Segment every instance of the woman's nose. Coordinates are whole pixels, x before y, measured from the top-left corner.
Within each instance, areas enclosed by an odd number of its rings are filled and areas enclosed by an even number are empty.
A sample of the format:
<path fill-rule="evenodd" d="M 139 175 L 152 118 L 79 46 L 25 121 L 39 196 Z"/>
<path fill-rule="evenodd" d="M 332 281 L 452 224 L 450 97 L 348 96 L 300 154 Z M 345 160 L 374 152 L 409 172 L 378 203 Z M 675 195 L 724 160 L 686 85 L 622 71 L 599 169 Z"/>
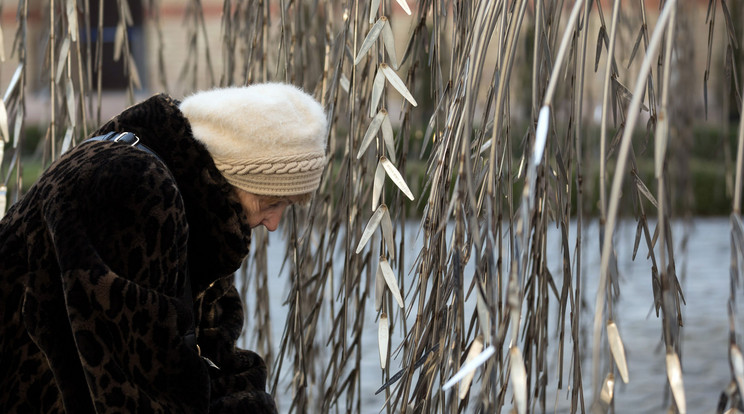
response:
<path fill-rule="evenodd" d="M 275 231 L 278 227 L 278 225 L 283 215 L 283 210 L 277 214 L 272 214 L 264 219 L 262 223 L 266 228 L 269 231 Z"/>
<path fill-rule="evenodd" d="M 278 227 L 278 223 L 279 223 L 281 217 L 275 217 L 277 216 L 269 218 L 268 218 L 264 220 L 262 224 L 264 225 L 267 230 L 271 232 L 275 231 Z"/>

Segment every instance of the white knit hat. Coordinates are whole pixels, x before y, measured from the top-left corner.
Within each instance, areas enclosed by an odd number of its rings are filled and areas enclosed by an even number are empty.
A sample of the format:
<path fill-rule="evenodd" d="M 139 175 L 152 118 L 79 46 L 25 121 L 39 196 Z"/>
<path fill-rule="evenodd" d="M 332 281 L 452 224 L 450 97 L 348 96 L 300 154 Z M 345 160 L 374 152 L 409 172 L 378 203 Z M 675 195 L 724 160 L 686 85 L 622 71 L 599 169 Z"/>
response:
<path fill-rule="evenodd" d="M 193 136 L 206 145 L 217 167 L 229 183 L 250 193 L 261 195 L 289 196 L 309 193 L 317 190 L 326 160 L 325 154 L 327 125 L 326 116 L 320 104 L 311 96 L 294 86 L 280 83 L 267 83 L 240 87 L 221 88 L 196 93 L 183 100 L 179 108 L 191 124 Z"/>

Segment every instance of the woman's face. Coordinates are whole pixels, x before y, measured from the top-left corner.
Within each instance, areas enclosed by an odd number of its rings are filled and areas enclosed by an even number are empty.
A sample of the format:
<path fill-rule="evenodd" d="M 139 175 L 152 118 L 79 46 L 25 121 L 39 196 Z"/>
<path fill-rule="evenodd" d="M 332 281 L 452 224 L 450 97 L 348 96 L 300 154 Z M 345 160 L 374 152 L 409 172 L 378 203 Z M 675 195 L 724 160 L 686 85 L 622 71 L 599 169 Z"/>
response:
<path fill-rule="evenodd" d="M 267 197 L 256 195 L 237 188 L 235 188 L 251 228 L 263 225 L 269 231 L 274 231 L 278 226 L 285 208 L 293 203 L 290 198 Z"/>

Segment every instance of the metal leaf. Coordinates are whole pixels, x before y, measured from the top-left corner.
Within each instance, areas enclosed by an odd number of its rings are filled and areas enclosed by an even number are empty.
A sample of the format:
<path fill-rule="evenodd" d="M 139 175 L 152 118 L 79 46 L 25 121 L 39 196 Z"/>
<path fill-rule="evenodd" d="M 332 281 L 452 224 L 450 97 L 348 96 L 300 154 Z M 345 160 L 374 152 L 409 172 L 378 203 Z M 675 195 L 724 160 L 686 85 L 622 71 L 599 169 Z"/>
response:
<path fill-rule="evenodd" d="M 491 343 L 490 330 L 490 315 L 488 309 L 487 303 L 486 303 L 480 282 L 476 282 L 476 292 L 477 296 L 476 309 L 479 321 L 480 326 L 482 331 L 485 336 L 486 343 Z"/>
<path fill-rule="evenodd" d="M 395 42 L 394 37 L 391 26 L 389 22 L 385 16 L 382 16 L 381 19 L 385 19 L 386 23 L 382 29 L 382 37 L 384 46 L 387 52 L 390 59 L 391 66 L 396 70 L 399 68 L 397 57 L 395 49 Z"/>
<path fill-rule="evenodd" d="M 416 101 L 408 90 L 404 83 L 392 68 L 384 63 L 380 63 L 380 69 L 392 86 L 407 100 L 414 106 L 418 106 Z"/>
<path fill-rule="evenodd" d="M 2 133 L 2 137 L 5 142 L 9 142 L 10 138 L 8 124 L 8 119 L 7 110 L 4 102 L 0 101 L 0 133 Z M 0 162 L 3 160 L 0 156 Z M 1 143 L 0 146 L 4 146 Z"/>
<path fill-rule="evenodd" d="M 395 149 L 394 134 L 389 115 L 388 115 L 386 110 L 384 108 L 379 111 L 386 113 L 383 118 L 381 127 L 382 131 L 383 140 L 385 143 L 390 160 L 394 163 L 396 162 L 395 153 Z"/>
<path fill-rule="evenodd" d="M 642 26 L 639 32 L 635 41 L 628 63 L 627 68 L 630 68 L 636 54 L 641 41 L 643 38 L 643 34 L 644 30 Z"/>
<path fill-rule="evenodd" d="M 523 414 L 527 412 L 527 376 L 522 356 L 520 350 L 516 347 L 512 346 L 509 351 L 511 367 L 511 373 L 510 378 L 514 395 L 514 399 L 518 414 Z"/>
<path fill-rule="evenodd" d="M 381 109 L 373 119 L 370 123 L 361 143 L 359 151 L 357 155 L 357 159 L 360 159 L 379 130 L 387 113 L 384 109 Z"/>
<path fill-rule="evenodd" d="M 491 345 L 485 349 L 485 350 L 475 357 L 470 361 L 464 364 L 458 372 L 449 380 L 442 386 L 442 390 L 446 391 L 462 379 L 469 373 L 473 371 L 488 360 L 489 357 L 495 353 L 495 348 Z"/>
<path fill-rule="evenodd" d="M 74 87 L 71 79 L 68 77 L 66 84 L 66 101 L 67 109 L 70 125 L 74 127 L 76 124 L 76 112 L 77 108 L 74 97 Z"/>
<path fill-rule="evenodd" d="M 372 24 L 379 8 L 380 0 L 371 0 L 370 6 L 369 17 L 369 24 Z"/>
<path fill-rule="evenodd" d="M 370 218 L 364 230 L 357 247 L 356 252 L 358 254 L 360 253 L 379 225 L 382 218 L 384 212 L 383 209 L 384 205 L 381 205 Z"/>
<path fill-rule="evenodd" d="M 664 160 L 665 158 L 668 140 L 668 126 L 667 117 L 663 116 L 657 122 L 657 132 L 654 139 L 655 143 L 655 177 L 658 178 L 662 177 Z"/>
<path fill-rule="evenodd" d="M 66 36 L 60 48 L 55 77 L 55 82 L 59 83 L 64 69 L 67 63 L 67 57 L 69 52 L 70 44 L 70 38 Z"/>
<path fill-rule="evenodd" d="M 354 64 L 355 65 L 359 64 L 365 55 L 368 50 L 372 47 L 379 36 L 387 20 L 384 15 L 380 19 L 379 18 L 370 29 L 359 50 L 355 59 Z"/>
<path fill-rule="evenodd" d="M 613 373 L 608 373 L 604 380 L 598 397 L 592 405 L 591 410 L 592 414 L 603 414 L 607 413 L 611 403 L 614 396 L 614 389 L 615 381 Z"/>
<path fill-rule="evenodd" d="M 67 0 L 66 5 L 66 10 L 69 30 L 69 34 L 73 42 L 77 42 L 78 27 L 77 12 L 75 4 L 77 2 L 74 0 Z"/>
<path fill-rule="evenodd" d="M 736 344 L 731 344 L 730 349 L 730 358 L 732 370 L 733 375 L 739 389 L 740 396 L 744 391 L 744 358 L 740 349 Z"/>
<path fill-rule="evenodd" d="M 395 260 L 395 243 L 393 235 L 393 227 L 388 208 L 383 204 L 384 208 L 383 216 L 381 222 L 381 228 L 384 241 L 391 260 Z"/>
<path fill-rule="evenodd" d="M 23 106 L 17 108 L 16 116 L 14 124 L 13 143 L 13 147 L 16 148 L 18 144 L 20 137 L 23 124 L 24 117 L 24 113 Z"/>
<path fill-rule="evenodd" d="M 73 132 L 74 128 L 71 126 L 67 128 L 63 141 L 61 149 L 61 153 L 64 154 L 70 148 L 72 140 Z"/>
<path fill-rule="evenodd" d="M 1 186 L 0 187 L 0 219 L 4 216 L 7 204 L 7 187 L 3 185 Z M 3 147 L 1 146 L 0 146 L 1 149 Z"/>
<path fill-rule="evenodd" d="M 350 82 L 348 78 L 345 74 L 342 74 L 340 80 L 339 79 L 339 84 L 343 90 L 347 93 L 349 93 L 350 89 Z"/>
<path fill-rule="evenodd" d="M 653 195 L 642 180 L 636 176 L 635 181 L 636 185 L 638 189 L 652 204 L 655 208 L 658 208 L 658 204 Z"/>
<path fill-rule="evenodd" d="M 114 62 L 118 62 L 121 56 L 121 51 L 124 39 L 125 33 L 125 28 L 123 22 L 120 22 L 116 27 L 114 43 Z"/>
<path fill-rule="evenodd" d="M 370 117 L 374 116 L 376 112 L 381 97 L 384 89 L 385 83 L 385 77 L 379 69 L 373 82 L 372 93 L 370 103 Z"/>
<path fill-rule="evenodd" d="M 624 346 L 617 327 L 614 321 L 609 321 L 607 325 L 607 334 L 611 353 L 619 371 L 623 382 L 627 384 L 629 380 L 628 374 L 628 370 L 625 353 Z"/>
<path fill-rule="evenodd" d="M 594 71 L 596 74 L 598 67 L 600 61 L 602 50 L 603 41 L 606 35 L 606 31 L 604 26 L 601 26 L 598 33 L 596 46 Z"/>
<path fill-rule="evenodd" d="M 639 221 L 637 225 L 634 243 L 633 251 L 631 256 L 632 260 L 636 260 L 635 259 L 638 249 L 643 228 L 643 222 Z"/>
<path fill-rule="evenodd" d="M 600 392 L 600 399 L 605 405 L 609 406 L 614 396 L 614 387 L 615 381 L 613 373 L 608 373 L 603 383 L 602 388 Z"/>
<path fill-rule="evenodd" d="M 375 280 L 375 309 L 379 312 L 381 308 L 382 304 L 382 300 L 385 289 L 385 281 L 382 272 L 381 268 L 378 266 L 376 273 Z"/>
<path fill-rule="evenodd" d="M 540 111 L 537 124 L 533 161 L 533 165 L 537 166 L 541 162 L 546 144 L 550 117 L 550 110 L 549 106 L 543 106 Z"/>
<path fill-rule="evenodd" d="M 137 68 L 134 61 L 135 60 L 130 57 L 129 62 L 129 67 L 131 78 L 135 88 L 139 89 L 140 87 L 141 89 L 141 83 Z"/>
<path fill-rule="evenodd" d="M 2 28 L 0 25 L 0 62 L 5 62 L 4 39 L 3 32 L 2 33 Z M 1 211 L 0 213 L 1 215 Z"/>
<path fill-rule="evenodd" d="M 388 350 L 389 334 L 389 326 L 387 314 L 383 312 L 381 316 L 379 321 L 378 332 L 378 346 L 379 350 L 380 362 L 381 369 L 385 370 L 386 364 Z"/>
<path fill-rule="evenodd" d="M 395 275 L 388 261 L 383 257 L 380 258 L 379 266 L 386 283 L 397 303 L 402 308 L 404 307 L 404 303 L 396 280 Z"/>
<path fill-rule="evenodd" d="M 379 161 L 375 173 L 373 185 L 373 192 L 372 207 L 373 211 L 377 209 L 381 193 L 383 188 L 385 175 L 385 171 L 381 163 Z"/>
<path fill-rule="evenodd" d="M 670 352 L 666 354 L 666 361 L 667 375 L 674 399 L 680 414 L 686 413 L 686 404 L 682 374 L 680 363 L 678 356 L 675 352 Z"/>
<path fill-rule="evenodd" d="M 483 338 L 479 335 L 472 342 L 464 363 L 467 364 L 480 354 L 483 348 Z M 475 371 L 473 370 L 466 374 L 462 381 L 459 392 L 459 397 L 461 400 L 466 397 L 470 387 Z"/>
<path fill-rule="evenodd" d="M 19 64 L 11 79 L 11 80 L 5 94 L 4 93 L 3 101 L 8 101 L 8 100 L 18 84 L 19 81 L 23 72 L 24 64 Z"/>
<path fill-rule="evenodd" d="M 402 8 L 408 15 L 411 15 L 411 11 L 406 1 L 407 0 L 396 0 L 398 3 Z"/>
<path fill-rule="evenodd" d="M 380 162 L 385 170 L 387 174 L 391 179 L 401 190 L 409 199 L 413 201 L 414 197 L 402 176 L 395 167 L 389 160 L 384 157 L 380 157 Z"/>

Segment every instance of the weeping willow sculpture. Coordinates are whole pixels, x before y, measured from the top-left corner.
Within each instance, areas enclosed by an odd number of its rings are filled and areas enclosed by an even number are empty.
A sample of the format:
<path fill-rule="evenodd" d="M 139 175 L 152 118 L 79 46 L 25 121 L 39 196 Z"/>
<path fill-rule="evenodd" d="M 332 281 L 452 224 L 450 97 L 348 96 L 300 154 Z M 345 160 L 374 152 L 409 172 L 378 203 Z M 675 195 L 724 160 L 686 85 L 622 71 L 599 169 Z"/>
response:
<path fill-rule="evenodd" d="M 683 297 L 675 262 L 677 253 L 671 226 L 669 152 L 679 142 L 671 125 L 690 121 L 672 100 L 684 67 L 672 59 L 692 6 L 666 0 L 649 12 L 645 1 L 479 0 L 469 2 L 418 0 L 260 0 L 188 1 L 183 9 L 183 62 L 173 63 L 166 58 L 169 39 L 163 32 L 162 0 L 143 0 L 152 58 L 151 90 L 188 92 L 209 86 L 285 80 L 314 93 L 327 109 L 332 124 L 328 137 L 330 161 L 318 194 L 306 212 L 290 212 L 285 263 L 290 275 L 282 340 L 278 344 L 271 341 L 272 320 L 269 311 L 265 236 L 258 233 L 255 253 L 242 275 L 244 291 L 256 291 L 250 311 L 255 322 L 248 341 L 270 364 L 271 388 L 283 412 L 370 412 L 360 383 L 371 377 L 378 381 L 385 400 L 373 409 L 389 412 L 546 412 L 555 409 L 547 395 L 565 394 L 565 411 L 605 413 L 613 409 L 616 381 L 631 381 L 615 304 L 621 290 L 613 237 L 620 213 L 622 192 L 638 224 L 634 257 L 642 239 L 653 267 L 649 271 L 664 357 L 670 412 L 686 413 L 681 336 Z M 123 67 L 128 101 L 133 102 L 143 80 L 128 34 L 134 19 L 125 0 L 52 0 L 48 2 L 18 1 L 11 59 L 14 69 L 0 107 L 0 129 L 4 142 L 0 212 L 20 195 L 30 70 L 30 16 L 41 9 L 46 28 L 41 90 L 49 94 L 49 118 L 39 162 L 46 165 L 85 136 L 101 119 L 101 77 L 108 64 Z M 744 373 L 736 310 L 742 275 L 739 263 L 744 257 L 744 226 L 740 216 L 744 123 L 740 123 L 732 205 L 730 331 L 729 353 L 731 385 L 724 390 L 720 411 L 742 406 Z M 724 47 L 729 57 L 738 46 L 736 31 L 741 19 L 724 0 L 710 0 L 705 21 L 709 47 L 705 78 L 706 111 L 710 75 L 726 70 L 733 79 L 733 93 L 740 97 L 736 59 L 728 58 L 723 69 L 711 64 L 717 14 L 724 16 Z M 587 242 L 602 253 L 599 274 L 582 274 L 583 234 L 592 200 L 598 199 L 599 239 Z M 84 43 L 81 34 L 103 33 L 103 7 L 115 8 L 114 62 L 104 62 L 102 41 Z M 597 134 L 587 128 L 590 74 L 600 88 L 600 120 Z M 413 259 L 406 257 L 406 225 L 413 210 L 420 221 L 421 248 Z M 210 38 L 204 3 L 222 6 L 219 36 Z M 653 142 L 652 156 L 636 153 L 639 116 Z M 640 156 L 653 159 L 653 179 L 644 181 L 638 173 Z M 560 250 L 560 272 L 550 272 L 546 253 Z M 547 245 L 547 231 L 552 224 L 560 234 L 560 245 Z M 618 58 L 618 35 L 631 35 L 622 59 Z M 371 332 L 378 338 L 377 348 L 369 350 L 360 337 Z M 379 358 L 379 372 L 365 372 L 364 359 Z M 585 278 L 597 278 L 597 291 L 582 291 Z M 598 192 L 587 183 L 598 170 Z M 464 302 L 474 297 L 475 307 L 468 313 Z M 167 73 L 173 65 L 181 69 L 177 78 Z M 91 16 L 91 3 L 97 3 L 98 16 Z"/>

